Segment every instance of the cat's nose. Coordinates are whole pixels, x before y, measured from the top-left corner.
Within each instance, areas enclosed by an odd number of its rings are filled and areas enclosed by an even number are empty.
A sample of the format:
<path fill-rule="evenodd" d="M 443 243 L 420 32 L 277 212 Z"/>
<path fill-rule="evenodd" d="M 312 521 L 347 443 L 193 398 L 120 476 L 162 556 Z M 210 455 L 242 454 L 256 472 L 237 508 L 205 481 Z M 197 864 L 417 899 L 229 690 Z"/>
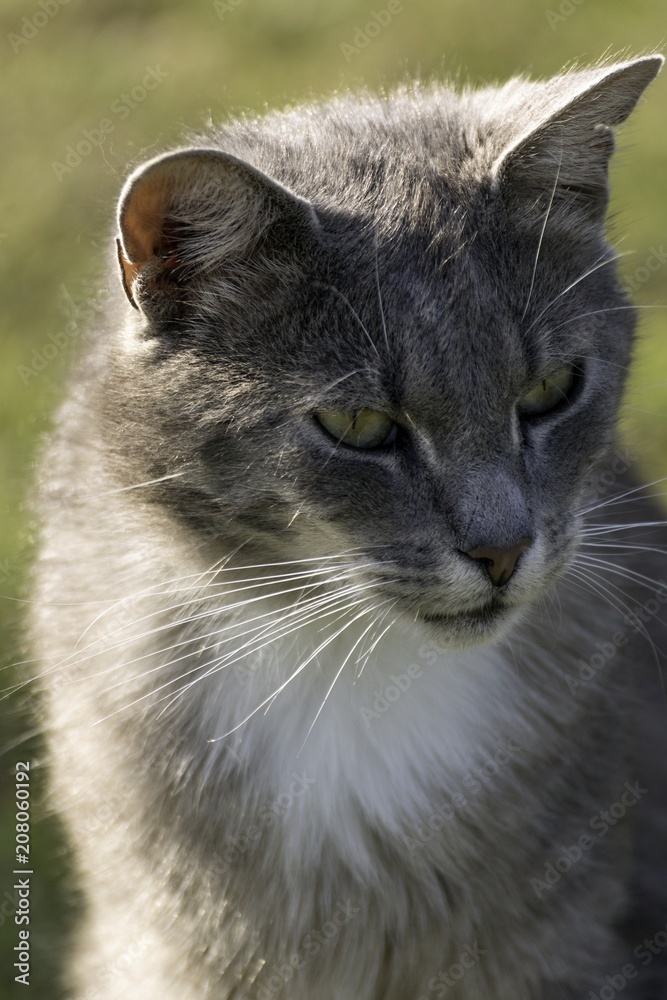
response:
<path fill-rule="evenodd" d="M 488 545 L 484 545 L 465 551 L 466 555 L 485 564 L 486 569 L 493 585 L 499 587 L 507 583 L 514 573 L 518 559 L 530 546 L 533 540 L 531 536 L 525 536 L 511 546 L 503 547 Z"/>

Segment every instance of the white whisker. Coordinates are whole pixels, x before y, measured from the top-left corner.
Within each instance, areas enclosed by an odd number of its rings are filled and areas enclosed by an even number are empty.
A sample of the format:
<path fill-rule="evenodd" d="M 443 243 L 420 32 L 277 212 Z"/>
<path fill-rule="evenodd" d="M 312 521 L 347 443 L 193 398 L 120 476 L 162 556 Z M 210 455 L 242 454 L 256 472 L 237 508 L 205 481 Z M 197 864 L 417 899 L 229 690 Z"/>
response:
<path fill-rule="evenodd" d="M 627 579 L 637 581 L 638 585 L 648 587 L 654 590 L 660 589 L 659 582 L 627 567 L 620 567 L 610 561 L 591 555 L 583 553 L 579 553 L 578 560 L 586 564 L 605 568 L 613 574 L 622 576 Z"/>
<path fill-rule="evenodd" d="M 631 488 L 621 493 L 605 499 L 595 504 L 581 509 L 578 513 L 584 515 L 589 514 L 597 510 L 606 508 L 614 504 L 629 496 L 644 492 L 646 490 L 666 481 L 667 477 L 661 477 L 646 484 Z"/>
<path fill-rule="evenodd" d="M 375 275 L 375 279 L 379 305 L 384 339 L 387 351 L 387 358 L 391 357 L 386 321 L 381 291 L 379 276 L 378 254 L 377 243 L 377 232 L 375 235 L 375 251 L 374 255 Z"/>
<path fill-rule="evenodd" d="M 164 476 L 128 486 L 113 489 L 93 494 L 78 494 L 78 499 L 96 499 L 135 490 L 182 477 L 186 473 L 182 472 L 175 472 Z"/>
<path fill-rule="evenodd" d="M 351 648 L 347 655 L 343 660 L 332 681 L 316 714 L 306 734 L 306 736 L 297 754 L 297 758 L 302 751 L 335 685 L 354 652 L 370 630 L 376 623 L 377 619 L 374 619 L 361 634 Z M 372 608 L 365 608 L 341 629 L 331 637 L 331 641 L 338 637 L 342 632 L 364 615 L 376 610 L 384 604 L 389 602 L 393 599 L 388 599 L 385 602 Z"/>
<path fill-rule="evenodd" d="M 555 179 L 553 187 L 540 234 L 532 272 L 531 281 L 527 298 L 521 318 L 522 323 L 524 320 L 529 307 L 534 286 L 540 253 L 546 228 L 551 211 L 561 172 L 562 162 L 562 147 Z"/>
<path fill-rule="evenodd" d="M 322 281 L 314 283 L 319 286 L 324 287 L 337 294 L 349 309 L 359 325 L 378 358 L 381 358 L 376 345 L 367 328 L 356 311 L 353 307 L 348 299 L 337 287 Z"/>
<path fill-rule="evenodd" d="M 601 268 L 613 263 L 627 254 L 615 254 L 612 256 L 606 256 L 597 260 L 594 264 L 550 301 L 538 315 L 526 331 L 525 334 L 527 336 L 538 322 L 556 303 L 560 299 L 587 278 Z"/>

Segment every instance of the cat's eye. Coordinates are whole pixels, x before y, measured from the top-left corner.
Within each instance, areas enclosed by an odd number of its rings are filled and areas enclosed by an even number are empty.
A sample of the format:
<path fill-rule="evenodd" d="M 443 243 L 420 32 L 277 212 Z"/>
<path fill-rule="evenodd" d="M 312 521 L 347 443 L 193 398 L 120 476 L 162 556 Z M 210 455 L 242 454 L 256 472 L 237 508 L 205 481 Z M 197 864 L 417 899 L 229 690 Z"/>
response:
<path fill-rule="evenodd" d="M 315 416 L 324 429 L 338 441 L 355 448 L 364 449 L 371 449 L 389 445 L 396 439 L 397 426 L 391 418 L 384 413 L 366 408 L 354 410 L 328 411 L 324 410 L 316 411 Z"/>
<path fill-rule="evenodd" d="M 572 365 L 567 365 L 541 381 L 531 390 L 520 398 L 517 405 L 518 411 L 522 416 L 533 416 L 547 413 L 568 400 L 575 381 L 574 369 Z"/>

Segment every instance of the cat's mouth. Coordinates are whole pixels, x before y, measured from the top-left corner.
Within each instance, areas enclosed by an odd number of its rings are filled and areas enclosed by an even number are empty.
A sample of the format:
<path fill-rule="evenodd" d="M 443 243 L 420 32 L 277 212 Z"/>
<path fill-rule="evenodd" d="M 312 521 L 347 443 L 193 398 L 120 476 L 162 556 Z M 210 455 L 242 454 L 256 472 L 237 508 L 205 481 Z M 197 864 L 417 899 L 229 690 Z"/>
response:
<path fill-rule="evenodd" d="M 443 613 L 418 610 L 417 619 L 434 629 L 440 640 L 453 648 L 470 648 L 496 640 L 501 635 L 515 622 L 520 614 L 520 609 L 495 599 L 478 607 Z"/>
<path fill-rule="evenodd" d="M 452 613 L 435 613 L 419 611 L 418 616 L 421 620 L 433 624 L 455 626 L 463 624 L 469 624 L 490 626 L 496 624 L 507 615 L 509 609 L 496 600 L 477 608 L 462 610 Z"/>

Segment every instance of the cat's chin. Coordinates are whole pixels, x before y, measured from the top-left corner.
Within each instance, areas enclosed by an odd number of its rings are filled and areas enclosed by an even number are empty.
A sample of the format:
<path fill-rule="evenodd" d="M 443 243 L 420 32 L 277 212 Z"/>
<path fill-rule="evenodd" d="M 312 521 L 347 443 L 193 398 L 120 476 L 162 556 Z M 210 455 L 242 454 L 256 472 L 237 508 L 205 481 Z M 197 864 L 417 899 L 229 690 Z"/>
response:
<path fill-rule="evenodd" d="M 439 645 L 453 651 L 465 650 L 497 641 L 505 636 L 522 616 L 522 608 L 504 606 L 499 603 L 491 603 L 475 609 L 443 614 L 420 612 L 417 616 L 417 621 L 425 624 L 433 633 Z"/>

